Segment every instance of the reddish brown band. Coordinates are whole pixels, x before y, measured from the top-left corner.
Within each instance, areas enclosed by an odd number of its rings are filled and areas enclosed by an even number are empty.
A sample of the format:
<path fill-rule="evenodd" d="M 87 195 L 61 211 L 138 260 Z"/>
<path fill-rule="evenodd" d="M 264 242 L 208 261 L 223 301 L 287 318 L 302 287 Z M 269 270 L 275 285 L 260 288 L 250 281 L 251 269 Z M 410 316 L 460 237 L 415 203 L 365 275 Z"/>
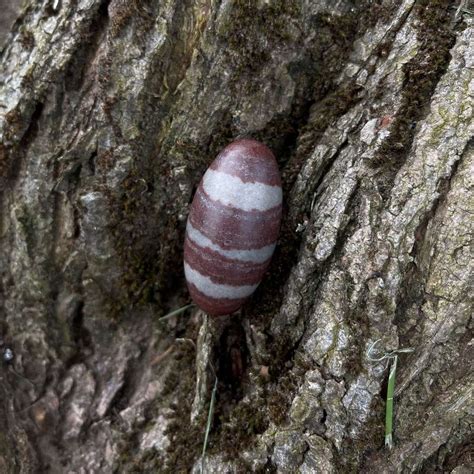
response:
<path fill-rule="evenodd" d="M 184 252 L 184 260 L 194 269 L 203 275 L 207 276 L 215 283 L 235 286 L 250 285 L 254 285 L 260 282 L 271 260 L 269 259 L 262 263 L 254 263 L 225 258 L 220 254 L 208 248 L 202 248 L 189 239 L 189 237 L 185 239 Z"/>
<path fill-rule="evenodd" d="M 204 191 L 200 184 L 193 202 L 190 213 L 191 224 L 214 243 L 225 249 L 256 249 L 275 243 L 279 233 L 282 210 L 281 205 L 264 212 L 258 211 L 245 211 L 224 205 L 218 201 L 213 201 Z"/>
<path fill-rule="evenodd" d="M 239 178 L 244 182 L 258 182 L 274 186 L 281 186 L 281 181 L 276 160 L 270 149 L 261 143 L 254 140 L 242 139 L 234 142 L 222 151 L 211 165 L 211 169 L 220 171 Z"/>
<path fill-rule="evenodd" d="M 193 300 L 201 309 L 210 315 L 216 316 L 230 314 L 238 310 L 248 298 L 240 299 L 229 299 L 225 298 L 217 299 L 209 297 L 203 294 L 191 283 L 187 282 L 188 289 Z"/>

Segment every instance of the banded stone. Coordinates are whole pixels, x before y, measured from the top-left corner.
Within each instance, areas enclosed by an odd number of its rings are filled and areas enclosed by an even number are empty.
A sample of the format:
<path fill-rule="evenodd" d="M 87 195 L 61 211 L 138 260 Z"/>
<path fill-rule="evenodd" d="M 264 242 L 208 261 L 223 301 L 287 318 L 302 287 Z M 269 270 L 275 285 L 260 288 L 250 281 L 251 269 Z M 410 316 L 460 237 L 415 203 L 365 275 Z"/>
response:
<path fill-rule="evenodd" d="M 187 223 L 184 247 L 184 265 L 186 281 L 192 298 L 201 309 L 212 315 L 229 314 L 237 311 L 256 289 L 269 265 L 279 233 L 282 209 L 282 191 L 279 169 L 274 156 L 268 147 L 257 141 L 249 139 L 242 139 L 233 142 L 220 153 L 205 173 L 194 196 Z"/>

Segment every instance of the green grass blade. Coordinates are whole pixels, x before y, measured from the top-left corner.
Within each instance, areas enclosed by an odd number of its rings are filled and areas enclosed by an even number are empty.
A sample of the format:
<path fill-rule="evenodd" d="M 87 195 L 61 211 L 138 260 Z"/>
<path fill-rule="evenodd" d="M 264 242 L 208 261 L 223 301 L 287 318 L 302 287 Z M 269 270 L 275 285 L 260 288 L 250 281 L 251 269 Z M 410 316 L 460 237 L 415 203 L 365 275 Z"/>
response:
<path fill-rule="evenodd" d="M 204 440 L 203 445 L 201 460 L 201 474 L 204 474 L 204 465 L 207 447 L 209 435 L 211 427 L 213 416 L 215 404 L 217 389 L 218 380 L 216 376 L 211 396 L 210 404 L 209 408 L 207 421 Z"/>
<path fill-rule="evenodd" d="M 392 359 L 392 364 L 390 370 L 388 382 L 386 404 L 385 432 L 385 445 L 391 450 L 393 446 L 393 438 L 392 434 L 393 430 L 393 400 L 395 388 L 395 379 L 397 363 L 397 356 L 395 355 Z"/>
<path fill-rule="evenodd" d="M 192 303 L 177 309 L 169 313 L 164 316 L 159 318 L 160 321 L 163 321 L 169 319 L 182 313 L 193 306 L 195 305 Z"/>

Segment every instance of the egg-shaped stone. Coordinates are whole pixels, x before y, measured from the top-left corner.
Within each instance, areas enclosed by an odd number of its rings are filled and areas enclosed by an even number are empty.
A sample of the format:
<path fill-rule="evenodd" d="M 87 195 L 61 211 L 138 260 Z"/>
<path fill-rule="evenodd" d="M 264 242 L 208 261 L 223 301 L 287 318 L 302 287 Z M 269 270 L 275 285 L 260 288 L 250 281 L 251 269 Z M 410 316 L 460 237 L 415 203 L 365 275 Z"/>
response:
<path fill-rule="evenodd" d="M 212 315 L 230 314 L 238 310 L 256 289 L 269 265 L 279 234 L 282 211 L 282 191 L 280 175 L 276 160 L 270 149 L 260 142 L 249 139 L 241 139 L 233 142 L 221 152 L 206 171 L 194 196 L 187 222 L 184 249 L 184 265 L 186 281 L 193 301 L 204 311 Z"/>

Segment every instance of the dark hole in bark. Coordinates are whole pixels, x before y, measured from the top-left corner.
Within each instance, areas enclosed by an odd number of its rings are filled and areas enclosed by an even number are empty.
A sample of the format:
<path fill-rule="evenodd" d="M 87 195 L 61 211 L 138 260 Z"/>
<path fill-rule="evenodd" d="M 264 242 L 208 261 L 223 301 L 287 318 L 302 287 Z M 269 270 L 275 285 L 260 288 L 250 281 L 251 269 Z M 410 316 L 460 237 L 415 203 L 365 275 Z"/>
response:
<path fill-rule="evenodd" d="M 39 122 L 43 111 L 44 105 L 42 102 L 37 102 L 34 109 L 29 121 L 29 125 L 22 138 L 20 143 L 20 147 L 26 149 L 35 139 L 39 131 Z"/>
<path fill-rule="evenodd" d="M 246 344 L 245 333 L 243 328 L 239 320 L 236 318 L 230 320 L 229 324 L 222 334 L 216 353 L 218 359 L 217 364 L 217 375 L 220 382 L 219 394 L 222 401 L 226 399 L 230 402 L 239 400 L 243 395 L 242 385 L 245 379 L 248 365 L 248 349 Z"/>
<path fill-rule="evenodd" d="M 92 175 L 95 175 L 96 167 L 97 151 L 94 151 L 90 156 L 87 164 L 88 164 L 89 171 L 90 171 Z"/>
<path fill-rule="evenodd" d="M 320 422 L 322 424 L 324 424 L 327 418 L 327 412 L 324 408 L 322 411 Z"/>
<path fill-rule="evenodd" d="M 91 336 L 88 330 L 83 325 L 84 314 L 83 313 L 84 303 L 82 300 L 78 305 L 76 313 L 72 321 L 72 332 L 74 341 L 83 348 L 91 346 Z"/>

